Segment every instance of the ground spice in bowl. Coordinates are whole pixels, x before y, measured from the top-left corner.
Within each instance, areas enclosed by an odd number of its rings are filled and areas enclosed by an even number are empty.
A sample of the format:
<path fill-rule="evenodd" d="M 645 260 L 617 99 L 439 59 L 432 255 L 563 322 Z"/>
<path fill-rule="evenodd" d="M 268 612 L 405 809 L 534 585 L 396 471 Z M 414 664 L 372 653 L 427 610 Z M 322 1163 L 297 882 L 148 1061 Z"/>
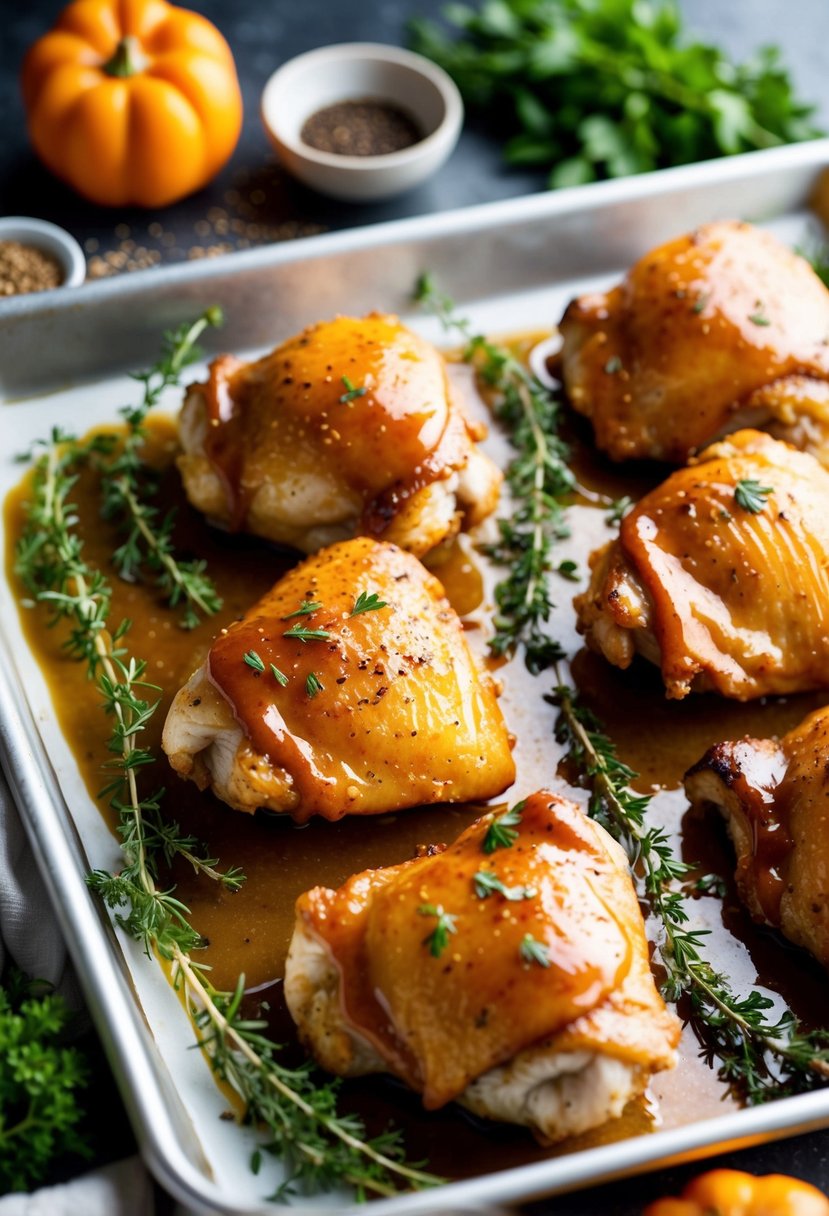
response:
<path fill-rule="evenodd" d="M 0 241 L 0 297 L 42 291 L 60 286 L 64 279 L 64 272 L 58 260 L 51 255 L 35 247 L 13 240 Z"/>
<path fill-rule="evenodd" d="M 387 155 L 407 148 L 421 141 L 424 135 L 411 116 L 395 105 L 381 100 L 369 99 L 347 100 L 322 108 L 307 119 L 301 130 L 301 141 L 318 151 L 340 155 L 365 157 Z"/>

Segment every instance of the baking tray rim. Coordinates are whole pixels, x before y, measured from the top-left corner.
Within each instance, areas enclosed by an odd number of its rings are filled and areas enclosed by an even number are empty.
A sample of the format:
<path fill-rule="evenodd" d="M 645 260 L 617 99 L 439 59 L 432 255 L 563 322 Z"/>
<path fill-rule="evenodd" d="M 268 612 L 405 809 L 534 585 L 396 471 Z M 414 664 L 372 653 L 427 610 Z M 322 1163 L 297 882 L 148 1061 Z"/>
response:
<path fill-rule="evenodd" d="M 374 249 L 408 240 L 460 236 L 496 226 L 500 222 L 510 225 L 582 210 L 595 210 L 612 203 L 629 202 L 681 191 L 686 186 L 711 185 L 798 168 L 829 166 L 829 136 L 784 146 L 705 161 L 612 180 L 481 203 L 465 207 L 323 233 L 179 264 L 171 264 L 85 283 L 78 287 L 0 299 L 0 323 L 17 318 L 53 317 L 90 305 L 157 293 L 166 288 L 194 284 L 229 273 L 239 275 L 248 270 L 316 260 L 337 254 Z"/>
<path fill-rule="evenodd" d="M 274 1212 L 273 1204 L 238 1207 L 187 1157 L 165 1102 L 155 1070 L 153 1038 L 130 987 L 114 932 L 83 880 L 83 856 L 74 833 L 73 821 L 13 662 L 5 625 L 0 621 L 0 757 L 71 952 L 86 997 L 120 1087 L 142 1152 L 155 1176 L 176 1198 L 205 1212 L 234 1214 Z M 688 186 L 709 186 L 796 169 L 819 169 L 829 164 L 829 138 L 585 187 L 482 204 L 469 208 L 305 238 L 266 249 L 237 252 L 206 261 L 86 285 L 82 292 L 24 297 L 12 307 L 0 303 L 0 318 L 51 316 L 97 301 L 155 294 L 157 288 L 208 281 L 216 275 L 370 249 L 414 239 L 425 240 L 477 232 L 505 222 L 510 224 L 674 193 Z M 447 1184 L 441 1188 L 372 1202 L 371 1209 L 380 1216 L 518 1200 L 583 1188 L 646 1169 L 829 1126 L 829 1090 L 818 1090 L 678 1127 L 636 1136 L 604 1146 Z M 366 1211 L 349 1203 L 338 1211 Z"/>

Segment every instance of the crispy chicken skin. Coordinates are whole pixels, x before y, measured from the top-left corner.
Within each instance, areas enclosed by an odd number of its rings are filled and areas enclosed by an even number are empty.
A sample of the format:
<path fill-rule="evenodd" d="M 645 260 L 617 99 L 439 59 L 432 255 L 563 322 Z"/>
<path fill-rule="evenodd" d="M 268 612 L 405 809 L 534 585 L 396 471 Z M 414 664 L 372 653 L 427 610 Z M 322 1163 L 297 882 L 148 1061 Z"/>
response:
<path fill-rule="evenodd" d="M 590 646 L 618 667 L 627 668 L 637 651 L 661 667 L 668 697 L 682 698 L 692 691 L 713 691 L 738 701 L 829 686 L 829 474 L 813 458 L 759 432 L 745 429 L 714 445 L 643 498 L 623 520 L 618 540 L 592 554 L 590 588 L 575 599 L 579 628 Z M 735 490 L 739 481 L 754 481 L 760 486 L 759 509 L 755 514 L 737 501 Z"/>
<path fill-rule="evenodd" d="M 780 741 L 748 738 L 714 745 L 685 777 L 685 788 L 692 805 L 714 805 L 724 814 L 737 855 L 736 877 L 740 894 L 755 919 L 780 929 L 787 938 L 808 950 L 829 969 L 829 707 L 814 712 Z"/>
<path fill-rule="evenodd" d="M 175 771 L 212 790 L 234 809 L 251 812 L 261 807 L 288 813 L 301 823 L 316 814 L 333 821 L 347 814 L 378 814 L 436 802 L 475 801 L 498 794 L 513 782 L 515 773 L 507 731 L 489 678 L 479 670 L 464 638 L 463 629 L 439 582 L 411 555 L 391 544 L 357 537 L 323 551 L 299 565 L 213 643 L 207 659 L 175 697 L 165 724 L 162 745 Z M 384 605 L 352 615 L 359 595 L 376 596 Z M 311 631 L 311 636 L 286 636 L 291 631 Z"/>
<path fill-rule="evenodd" d="M 561 371 L 572 406 L 591 420 L 598 447 L 617 460 L 648 457 L 678 463 L 717 438 L 745 426 L 758 426 L 810 452 L 829 465 L 829 292 L 806 261 L 769 234 L 744 223 L 715 222 L 659 247 L 638 261 L 616 288 L 573 300 L 562 319 Z"/>
<path fill-rule="evenodd" d="M 474 526 L 496 508 L 502 475 L 476 445 L 485 428 L 470 421 L 449 381 L 442 355 L 392 316 L 373 314 L 363 318 L 341 317 L 311 326 L 256 362 L 245 364 L 228 355 L 212 362 L 207 383 L 189 387 L 179 424 L 183 452 L 178 461 L 188 498 L 195 507 L 226 528 L 248 531 L 307 553 L 358 534 L 389 540 L 421 556 L 462 527 Z"/>
<path fill-rule="evenodd" d="M 624 855 L 612 839 L 569 801 L 542 790 L 526 800 L 515 842 L 487 854 L 482 846 L 494 815 L 479 819 L 445 850 L 432 850 L 407 863 L 355 875 L 338 890 L 316 888 L 300 896 L 285 977 L 285 997 L 301 1037 L 323 1067 L 344 1076 L 389 1071 L 421 1093 L 427 1110 L 455 1100 L 480 1115 L 524 1124 L 549 1143 L 619 1116 L 627 1100 L 643 1091 L 652 1072 L 674 1066 L 679 1027 L 659 996 L 650 973 L 642 918 Z M 439 950 L 431 939 L 440 909 L 454 917 L 454 927 Z M 481 870 L 495 876 L 505 887 L 482 898 L 474 880 Z M 526 956 L 528 939 L 546 948 L 547 966 Z"/>

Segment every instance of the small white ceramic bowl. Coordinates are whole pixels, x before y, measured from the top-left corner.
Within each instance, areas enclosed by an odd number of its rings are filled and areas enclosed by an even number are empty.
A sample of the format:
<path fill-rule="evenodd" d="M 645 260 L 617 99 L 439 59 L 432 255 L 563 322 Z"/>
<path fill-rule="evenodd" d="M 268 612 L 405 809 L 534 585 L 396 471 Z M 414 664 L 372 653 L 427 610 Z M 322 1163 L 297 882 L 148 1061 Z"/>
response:
<path fill-rule="evenodd" d="M 401 193 L 426 179 L 444 163 L 456 145 L 463 119 L 463 106 L 456 85 L 443 70 L 421 56 L 395 47 L 370 43 L 352 43 L 319 48 L 288 61 L 269 78 L 261 98 L 261 114 L 267 132 L 285 167 L 306 185 L 335 198 L 356 201 L 377 200 Z M 425 134 L 419 142 L 397 152 L 373 156 L 349 156 L 318 151 L 301 140 L 301 131 L 306 120 L 320 109 L 347 100 L 360 100 L 368 98 L 392 103 L 409 113 Z"/>
<path fill-rule="evenodd" d="M 59 263 L 63 272 L 63 279 L 58 288 L 78 286 L 84 282 L 86 275 L 86 261 L 82 250 L 75 238 L 62 228 L 50 222 L 30 217 L 12 216 L 0 218 L 0 241 L 16 241 L 36 248 L 54 257 Z M 16 296 L 5 296 L 1 299 L 20 298 Z"/>

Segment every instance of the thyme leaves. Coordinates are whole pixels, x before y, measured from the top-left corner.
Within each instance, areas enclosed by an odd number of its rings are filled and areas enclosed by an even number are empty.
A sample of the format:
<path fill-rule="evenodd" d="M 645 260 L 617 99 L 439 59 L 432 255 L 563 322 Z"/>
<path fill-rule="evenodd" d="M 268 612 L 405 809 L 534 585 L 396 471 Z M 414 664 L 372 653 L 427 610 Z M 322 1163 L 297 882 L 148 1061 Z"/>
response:
<path fill-rule="evenodd" d="M 475 367 L 478 377 L 493 396 L 493 411 L 508 433 L 516 452 L 505 473 L 513 500 L 512 514 L 498 518 L 499 540 L 486 548 L 490 556 L 510 573 L 495 586 L 495 632 L 489 643 L 494 656 L 505 656 L 522 647 L 528 669 L 537 674 L 563 655 L 560 646 L 545 628 L 554 606 L 548 575 L 553 567 L 552 551 L 556 542 L 570 535 L 565 518 L 565 501 L 575 486 L 575 478 L 568 464 L 569 449 L 558 433 L 561 403 L 506 349 L 473 332 L 469 322 L 457 315 L 452 300 L 437 289 L 430 275 L 422 275 L 417 285 L 415 299 L 438 319 L 447 332 L 456 332 L 464 341 L 463 358 Z"/>

